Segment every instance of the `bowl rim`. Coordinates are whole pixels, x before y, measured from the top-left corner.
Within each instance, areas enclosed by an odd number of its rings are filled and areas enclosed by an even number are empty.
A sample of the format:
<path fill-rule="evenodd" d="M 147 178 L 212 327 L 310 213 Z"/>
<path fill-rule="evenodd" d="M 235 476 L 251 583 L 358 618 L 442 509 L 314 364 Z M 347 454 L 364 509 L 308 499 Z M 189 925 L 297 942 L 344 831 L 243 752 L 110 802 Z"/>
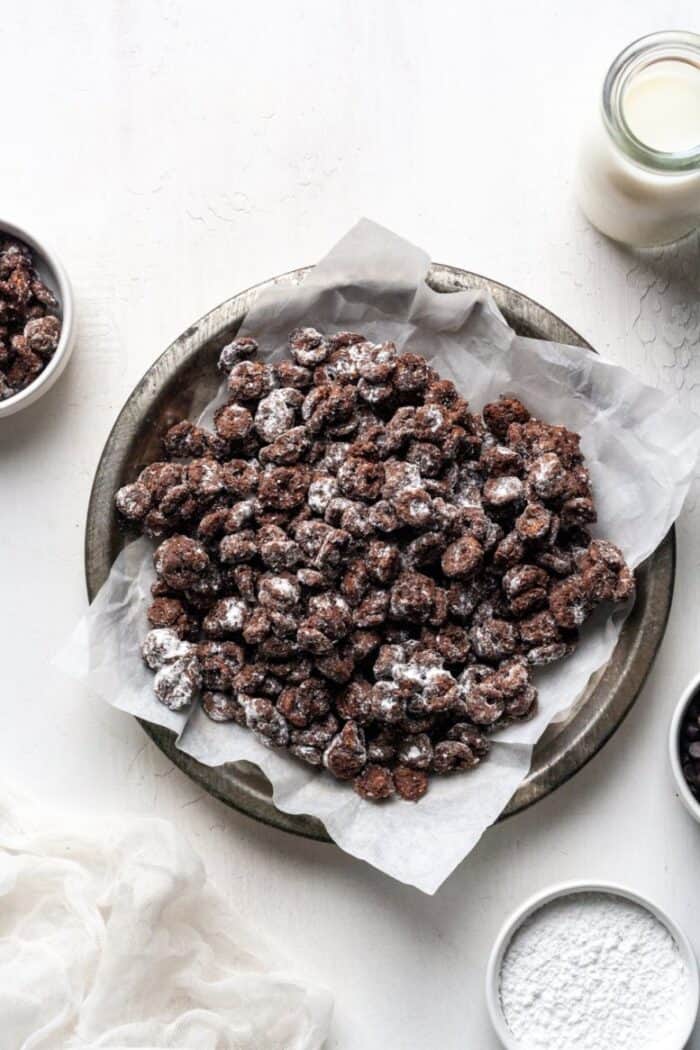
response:
<path fill-rule="evenodd" d="M 682 772 L 679 745 L 681 722 L 689 705 L 700 690 L 700 672 L 697 672 L 687 684 L 675 708 L 669 725 L 668 746 L 670 766 L 678 789 L 680 800 L 696 821 L 700 822 L 700 802 L 693 796 Z"/>
<path fill-rule="evenodd" d="M 11 415 L 32 403 L 40 396 L 48 390 L 59 377 L 66 365 L 72 351 L 74 339 L 74 305 L 72 288 L 67 272 L 55 252 L 43 241 L 23 227 L 0 216 L 0 234 L 7 234 L 27 244 L 43 262 L 51 273 L 58 287 L 62 326 L 58 345 L 47 366 L 28 386 L 0 403 L 0 418 Z"/>
<path fill-rule="evenodd" d="M 673 1034 L 673 1039 L 657 1046 L 656 1050 L 682 1050 L 691 1034 L 697 1018 L 700 995 L 700 984 L 697 959 L 688 937 L 663 908 L 637 891 L 617 882 L 581 879 L 561 882 L 550 885 L 526 899 L 505 921 L 498 932 L 488 960 L 485 977 L 485 994 L 487 1007 L 492 1026 L 506 1050 L 526 1050 L 523 1043 L 518 1041 L 507 1025 L 500 1001 L 500 971 L 503 958 L 515 933 L 530 916 L 555 899 L 585 893 L 605 893 L 624 898 L 644 908 L 666 927 L 678 946 L 689 975 L 689 985 L 685 1016 L 680 1020 L 678 1033 Z M 675 1041 L 676 1034 L 683 1039 Z"/>

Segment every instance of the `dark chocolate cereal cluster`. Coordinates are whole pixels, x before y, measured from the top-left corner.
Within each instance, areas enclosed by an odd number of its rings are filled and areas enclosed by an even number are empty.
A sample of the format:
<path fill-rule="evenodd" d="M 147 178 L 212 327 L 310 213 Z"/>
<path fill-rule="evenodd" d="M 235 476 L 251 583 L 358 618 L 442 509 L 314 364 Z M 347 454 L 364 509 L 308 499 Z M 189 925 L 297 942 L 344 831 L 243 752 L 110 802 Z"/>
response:
<path fill-rule="evenodd" d="M 476 415 L 451 381 L 442 379 L 424 358 L 346 331 L 327 336 L 304 327 L 289 336 L 290 359 L 272 365 L 256 360 L 256 340 L 241 337 L 222 350 L 219 366 L 227 376 L 229 399 L 214 415 L 214 433 L 182 420 L 164 435 L 165 460 L 148 466 L 115 496 L 120 516 L 160 542 L 154 555 L 157 575 L 142 656 L 155 673 L 155 694 L 170 709 L 199 701 L 210 719 L 247 726 L 267 744 L 353 784 L 363 799 L 422 798 L 430 777 L 473 768 L 488 754 L 492 732 L 532 715 L 538 701 L 531 670 L 571 654 L 583 622 L 600 602 L 625 602 L 634 592 L 634 576 L 615 545 L 589 536 L 596 513 L 577 434 L 533 418 L 519 399 L 504 396 Z"/>
<path fill-rule="evenodd" d="M 52 292 L 40 279 L 35 269 L 30 248 L 14 238 L 0 236 L 0 401 L 11 397 L 32 383 L 48 364 L 58 345 L 61 331 L 61 321 L 56 314 L 59 304 Z"/>
<path fill-rule="evenodd" d="M 686 781 L 695 799 L 700 802 L 700 695 L 696 695 L 689 705 L 682 721 L 679 744 L 682 769 Z"/>

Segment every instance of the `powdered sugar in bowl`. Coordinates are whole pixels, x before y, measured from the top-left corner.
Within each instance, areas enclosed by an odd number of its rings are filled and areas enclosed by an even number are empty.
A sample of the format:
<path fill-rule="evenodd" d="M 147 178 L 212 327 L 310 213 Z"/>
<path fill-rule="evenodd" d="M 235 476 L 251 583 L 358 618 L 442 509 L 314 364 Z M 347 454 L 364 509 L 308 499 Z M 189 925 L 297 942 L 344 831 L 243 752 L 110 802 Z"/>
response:
<path fill-rule="evenodd" d="M 655 905 L 631 891 L 613 884 L 576 882 L 554 886 L 526 902 L 507 922 L 497 938 L 488 965 L 486 983 L 487 1006 L 497 1034 L 508 1050 L 682 1050 L 690 1036 L 698 1011 L 698 969 L 692 948 L 682 931 Z"/>

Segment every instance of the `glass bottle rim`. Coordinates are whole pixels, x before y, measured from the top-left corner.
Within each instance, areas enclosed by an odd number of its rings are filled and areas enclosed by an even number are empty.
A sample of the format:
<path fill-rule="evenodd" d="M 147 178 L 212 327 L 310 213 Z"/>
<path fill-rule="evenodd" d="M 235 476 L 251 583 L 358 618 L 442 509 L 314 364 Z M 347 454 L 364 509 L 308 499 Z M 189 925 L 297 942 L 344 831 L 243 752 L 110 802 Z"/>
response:
<path fill-rule="evenodd" d="M 614 142 L 634 162 L 657 173 L 680 174 L 700 169 L 700 142 L 686 151 L 669 152 L 655 149 L 638 138 L 631 129 L 625 117 L 623 103 L 624 94 L 633 77 L 656 62 L 667 60 L 684 61 L 695 66 L 700 70 L 700 35 L 691 32 L 670 31 L 651 34 L 638 39 L 620 52 L 611 65 L 604 80 L 602 98 L 602 112 L 605 125 Z"/>

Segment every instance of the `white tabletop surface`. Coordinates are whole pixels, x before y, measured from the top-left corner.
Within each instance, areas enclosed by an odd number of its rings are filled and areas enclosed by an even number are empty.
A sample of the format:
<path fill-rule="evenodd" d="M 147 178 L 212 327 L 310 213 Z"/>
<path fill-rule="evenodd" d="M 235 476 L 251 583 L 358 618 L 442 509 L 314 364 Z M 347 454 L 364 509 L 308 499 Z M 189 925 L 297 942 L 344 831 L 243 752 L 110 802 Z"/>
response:
<path fill-rule="evenodd" d="M 319 258 L 359 216 L 370 216 L 425 247 L 437 259 L 490 275 L 529 294 L 566 319 L 606 355 L 700 411 L 700 240 L 641 256 L 609 243 L 585 224 L 570 196 L 577 135 L 608 60 L 631 39 L 660 28 L 698 28 L 693 0 L 641 0 L 633 5 L 589 0 L 585 4 L 395 0 L 208 2 L 48 0 L 14 5 L 2 15 L 0 215 L 31 228 L 55 246 L 73 278 L 80 319 L 80 341 L 68 371 L 46 398 L 0 425 L 0 682 L 4 711 L 0 756 L 3 777 L 50 803 L 100 813 L 128 810 L 170 818 L 190 838 L 223 891 L 286 950 L 301 971 L 329 985 L 337 1002 L 330 1047 L 340 1050 L 488 1050 L 495 1047 L 481 993 L 487 955 L 500 923 L 524 897 L 559 879 L 591 877 L 627 882 L 667 907 L 700 949 L 697 886 L 700 833 L 675 797 L 665 756 L 667 722 L 678 693 L 700 666 L 698 647 L 700 524 L 696 489 L 679 523 L 677 593 L 660 655 L 632 713 L 604 750 L 575 778 L 535 808 L 492 830 L 433 898 L 401 886 L 332 847 L 284 835 L 225 808 L 170 765 L 135 724 L 52 671 L 49 660 L 85 607 L 83 532 L 90 483 L 104 441 L 123 401 L 154 357 L 195 319 L 242 287 Z"/>

